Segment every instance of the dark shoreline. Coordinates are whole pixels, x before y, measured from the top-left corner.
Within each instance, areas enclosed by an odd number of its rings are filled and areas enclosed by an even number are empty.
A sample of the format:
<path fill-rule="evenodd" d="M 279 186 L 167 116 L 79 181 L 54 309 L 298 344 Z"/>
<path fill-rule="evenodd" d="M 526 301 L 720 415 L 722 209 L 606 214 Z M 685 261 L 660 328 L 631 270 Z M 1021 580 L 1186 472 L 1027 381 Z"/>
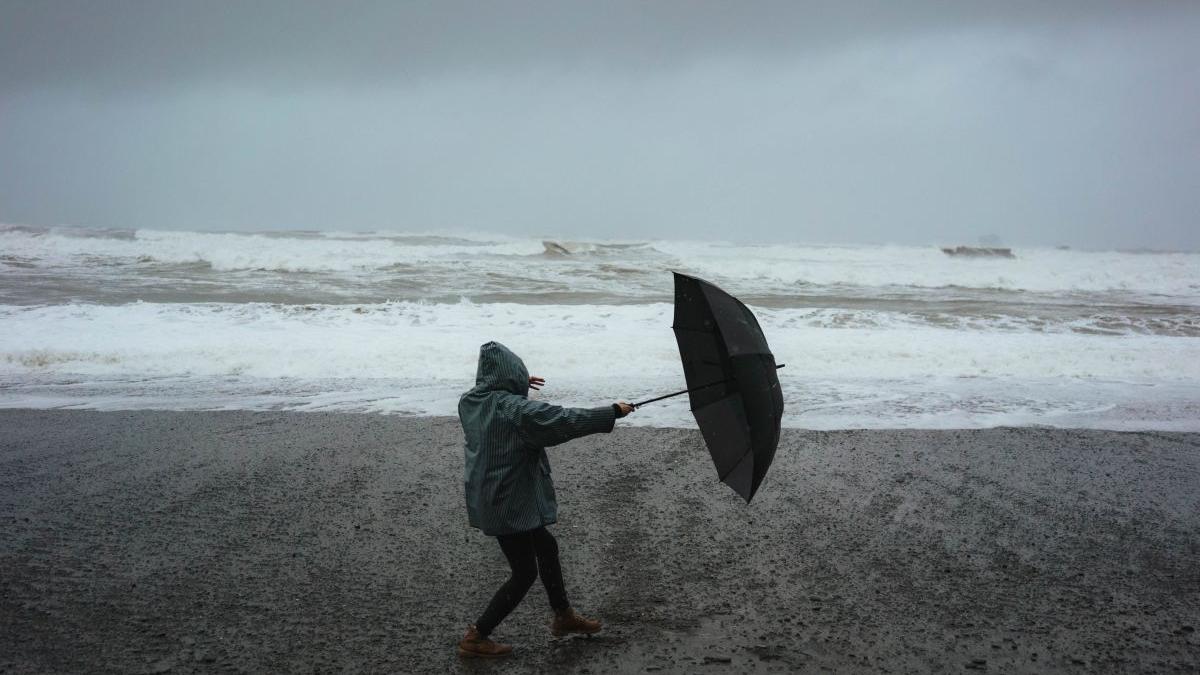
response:
<path fill-rule="evenodd" d="M 550 450 L 563 518 L 556 527 L 572 602 L 608 624 L 597 638 L 550 639 L 545 598 L 538 586 L 496 633 L 519 650 L 502 664 L 460 663 L 452 645 L 506 573 L 495 542 L 466 528 L 461 489 L 461 436 L 455 419 L 321 413 L 0 410 L 0 672 L 262 672 L 627 671 L 730 672 L 815 669 L 885 672 L 980 669 L 996 672 L 1196 672 L 1200 660 L 1200 434 L 1015 428 L 955 431 L 784 431 L 775 466 L 750 507 L 718 483 L 695 430 L 624 428 Z"/>

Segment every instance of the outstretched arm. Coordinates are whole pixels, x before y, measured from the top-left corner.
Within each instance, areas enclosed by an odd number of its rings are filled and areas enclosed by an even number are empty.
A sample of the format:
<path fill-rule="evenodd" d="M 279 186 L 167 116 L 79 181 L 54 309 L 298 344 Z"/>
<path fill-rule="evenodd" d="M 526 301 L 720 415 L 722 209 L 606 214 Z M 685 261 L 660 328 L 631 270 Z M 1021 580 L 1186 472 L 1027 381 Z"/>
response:
<path fill-rule="evenodd" d="M 618 404 L 594 408 L 568 408 L 537 401 L 522 399 L 518 401 L 515 420 L 520 434 L 525 441 L 531 445 L 542 447 L 554 446 L 590 434 L 611 432 L 621 410 Z"/>

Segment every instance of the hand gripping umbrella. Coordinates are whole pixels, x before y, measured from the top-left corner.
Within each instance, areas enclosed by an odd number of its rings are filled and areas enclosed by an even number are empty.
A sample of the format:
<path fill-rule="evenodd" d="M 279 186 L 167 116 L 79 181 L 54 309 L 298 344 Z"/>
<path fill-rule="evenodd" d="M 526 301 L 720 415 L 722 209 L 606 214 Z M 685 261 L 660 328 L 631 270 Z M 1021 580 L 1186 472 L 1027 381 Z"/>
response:
<path fill-rule="evenodd" d="M 635 407 L 685 393 L 689 395 L 691 408 L 721 480 L 749 502 L 759 487 L 773 459 L 779 439 L 783 402 L 776 371 L 783 364 L 777 366 L 756 318 L 743 303 L 709 282 L 674 272 L 675 292 L 674 328 L 688 389 L 636 403 Z"/>

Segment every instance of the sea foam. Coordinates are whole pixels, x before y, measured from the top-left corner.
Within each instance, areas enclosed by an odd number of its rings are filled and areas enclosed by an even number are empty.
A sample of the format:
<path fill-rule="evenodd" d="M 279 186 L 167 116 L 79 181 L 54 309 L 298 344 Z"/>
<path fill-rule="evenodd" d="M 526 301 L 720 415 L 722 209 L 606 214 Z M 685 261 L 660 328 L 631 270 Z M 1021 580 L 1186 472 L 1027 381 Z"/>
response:
<path fill-rule="evenodd" d="M 344 273 L 357 278 L 364 273 L 387 273 L 398 266 L 457 266 L 463 270 L 561 282 L 569 275 L 611 277 L 620 270 L 660 273 L 673 269 L 737 284 L 741 293 L 780 295 L 800 293 L 813 287 L 900 289 L 970 288 L 1051 293 L 1078 292 L 1118 292 L 1150 302 L 1200 302 L 1200 253 L 1139 254 L 1126 252 L 1017 248 L 1015 259 L 965 259 L 946 256 L 935 246 L 824 246 L 778 243 L 765 245 L 656 240 L 619 247 L 575 243 L 568 255 L 548 254 L 542 239 L 479 234 L 455 236 L 383 233 L 221 233 L 124 229 L 103 237 L 79 228 L 26 228 L 0 225 L 0 249 L 6 258 L 46 268 L 114 267 L 153 263 L 207 266 L 217 272 L 264 270 L 268 271 Z M 603 283 L 599 287 L 616 294 L 621 286 Z M 629 288 L 627 292 L 642 293 L 645 289 Z"/>
<path fill-rule="evenodd" d="M 268 407 L 381 410 L 453 415 L 456 395 L 471 386 L 478 346 L 489 339 L 506 343 L 552 384 L 544 394 L 578 405 L 647 398 L 685 385 L 671 329 L 672 306 L 662 303 L 635 305 L 542 305 L 404 302 L 374 305 L 156 304 L 0 307 L 5 336 L 0 343 L 0 380 L 8 389 L 7 406 L 56 391 L 58 404 L 103 406 L 107 394 L 136 407 L 248 407 Z M 963 330 L 896 323 L 885 328 L 832 325 L 800 310 L 757 308 L 760 320 L 778 361 L 788 365 L 779 375 L 790 410 L 785 424 L 802 427 L 824 417 L 845 425 L 870 426 L 872 414 L 902 427 L 917 420 L 934 427 L 942 417 L 970 426 L 973 413 L 988 421 L 1012 419 L 1017 412 L 1042 421 L 1077 412 L 1082 400 L 1091 412 L 1125 398 L 1134 407 L 1147 400 L 1184 407 L 1200 399 L 1193 384 L 1200 380 L 1200 340 L 1158 336 Z M 689 424 L 683 399 L 650 410 L 642 419 L 655 423 Z M 132 385 L 159 393 L 148 398 L 129 397 Z"/>
<path fill-rule="evenodd" d="M 648 398 L 684 386 L 672 331 L 672 270 L 704 276 L 753 306 L 779 362 L 788 425 L 833 428 L 864 426 L 980 426 L 1014 424 L 1171 429 L 1200 427 L 1200 254 L 1152 254 L 1017 248 L 1015 259 L 954 259 L 933 246 L 834 246 L 672 241 L 577 242 L 473 233 L 307 232 L 225 233 L 0 226 L 0 406 L 123 408 L 344 410 L 453 415 L 457 396 L 472 384 L 477 347 L 486 340 L 504 341 L 551 383 L 539 396 L 573 406 Z M 627 424 L 692 425 L 687 403 L 682 397 L 646 407 Z"/>

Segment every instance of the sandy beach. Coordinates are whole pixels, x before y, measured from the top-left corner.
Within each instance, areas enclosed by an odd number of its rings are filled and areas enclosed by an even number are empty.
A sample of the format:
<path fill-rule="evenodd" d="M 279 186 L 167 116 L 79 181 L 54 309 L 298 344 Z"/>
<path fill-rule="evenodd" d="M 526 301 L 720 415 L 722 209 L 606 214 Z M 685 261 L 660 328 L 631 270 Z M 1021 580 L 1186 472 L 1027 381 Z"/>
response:
<path fill-rule="evenodd" d="M 461 434 L 456 419 L 322 413 L 33 411 L 0 410 L 0 671 L 7 672 L 544 672 L 946 671 L 1034 672 L 1196 672 L 1200 660 L 1200 435 L 1013 428 L 967 431 L 785 431 L 772 471 L 750 507 L 719 483 L 696 431 L 625 427 L 550 450 L 562 511 L 557 533 L 573 605 L 607 623 L 604 632 L 592 638 L 551 639 L 545 596 L 538 585 L 496 633 L 518 650 L 502 663 L 462 662 L 453 644 L 508 572 L 495 542 L 466 527 L 461 484 Z"/>

